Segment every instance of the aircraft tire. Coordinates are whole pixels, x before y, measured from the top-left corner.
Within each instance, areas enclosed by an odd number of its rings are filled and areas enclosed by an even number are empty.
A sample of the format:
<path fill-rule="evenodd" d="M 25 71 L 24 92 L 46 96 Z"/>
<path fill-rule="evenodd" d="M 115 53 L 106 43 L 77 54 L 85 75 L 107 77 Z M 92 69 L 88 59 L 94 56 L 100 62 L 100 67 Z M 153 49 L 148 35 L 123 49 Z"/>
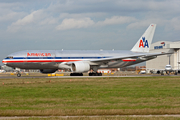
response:
<path fill-rule="evenodd" d="M 95 73 L 89 73 L 89 76 L 95 76 Z"/>
<path fill-rule="evenodd" d="M 18 72 L 17 77 L 21 77 L 21 74 L 19 73 Z"/>
<path fill-rule="evenodd" d="M 102 76 L 102 73 L 98 73 L 98 76 Z"/>
<path fill-rule="evenodd" d="M 89 76 L 102 76 L 102 73 L 89 73 Z"/>
<path fill-rule="evenodd" d="M 83 76 L 83 73 L 71 73 L 70 76 Z"/>
<path fill-rule="evenodd" d="M 96 73 L 92 73 L 92 76 L 96 76 Z"/>

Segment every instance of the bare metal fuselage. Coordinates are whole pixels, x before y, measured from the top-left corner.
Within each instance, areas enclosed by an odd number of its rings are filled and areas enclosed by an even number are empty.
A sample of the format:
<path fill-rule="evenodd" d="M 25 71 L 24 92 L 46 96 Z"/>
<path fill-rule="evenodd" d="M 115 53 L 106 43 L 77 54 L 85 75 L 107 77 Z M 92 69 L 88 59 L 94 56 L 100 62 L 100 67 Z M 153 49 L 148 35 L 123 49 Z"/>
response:
<path fill-rule="evenodd" d="M 130 51 L 116 50 L 113 51 L 109 50 L 98 51 L 98 50 L 53 50 L 29 50 L 25 51 L 22 51 L 11 54 L 6 58 L 2 62 L 8 66 L 15 68 L 30 69 L 62 69 L 60 68 L 59 68 L 59 64 L 67 62 L 86 61 L 96 60 L 99 59 L 106 58 L 110 58 L 116 56 L 127 56 L 136 54 L 140 54 L 139 53 L 135 53 Z M 143 60 L 136 58 L 136 61 L 121 61 L 123 60 L 115 61 L 111 61 L 104 65 L 99 66 L 99 68 L 119 68 L 135 64 L 145 61 L 147 61 L 147 59 L 146 60 Z M 148 58 L 148 59 L 152 59 L 153 58 Z"/>
<path fill-rule="evenodd" d="M 88 69 L 92 69 L 97 72 L 97 68 L 119 68 L 124 67 L 142 62 L 152 59 L 159 55 L 163 55 L 162 53 L 150 54 L 149 51 L 150 45 L 152 41 L 154 35 L 155 27 L 156 29 L 156 24 L 150 24 L 150 25 L 131 50 L 132 51 L 118 50 L 66 50 L 32 50 L 22 51 L 11 54 L 6 58 L 2 61 L 2 62 L 8 66 L 15 68 L 30 69 L 51 69 L 51 71 L 55 70 L 56 69 L 70 69 L 74 72 L 84 72 L 90 70 Z"/>

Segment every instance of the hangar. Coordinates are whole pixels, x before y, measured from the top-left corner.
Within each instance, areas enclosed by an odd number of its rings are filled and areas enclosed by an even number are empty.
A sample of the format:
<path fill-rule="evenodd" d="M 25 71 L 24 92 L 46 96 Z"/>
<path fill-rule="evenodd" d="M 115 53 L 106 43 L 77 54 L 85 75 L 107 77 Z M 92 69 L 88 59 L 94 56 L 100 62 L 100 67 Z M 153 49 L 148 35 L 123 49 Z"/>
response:
<path fill-rule="evenodd" d="M 149 68 L 149 70 L 156 69 L 165 69 L 165 66 L 169 64 L 171 65 L 173 69 L 180 69 L 180 65 L 177 63 L 180 63 L 180 41 L 173 42 L 167 41 L 157 41 L 159 42 L 152 43 L 150 48 L 150 52 L 175 52 L 172 54 L 168 55 L 158 56 L 157 58 L 150 60 L 146 62 L 146 67 L 147 71 Z"/>

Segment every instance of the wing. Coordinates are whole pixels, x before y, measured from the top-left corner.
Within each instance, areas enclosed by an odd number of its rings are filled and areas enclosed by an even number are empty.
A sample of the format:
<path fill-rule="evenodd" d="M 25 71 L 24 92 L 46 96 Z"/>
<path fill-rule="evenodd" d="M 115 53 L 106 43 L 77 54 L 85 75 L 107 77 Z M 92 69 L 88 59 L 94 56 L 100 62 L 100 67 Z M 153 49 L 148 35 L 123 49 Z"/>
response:
<path fill-rule="evenodd" d="M 142 60 L 145 60 L 152 57 L 156 57 L 161 55 L 172 54 L 172 52 L 166 53 L 163 52 L 159 53 L 143 53 L 131 55 L 124 56 L 120 56 L 107 58 L 98 59 L 90 60 L 90 62 L 97 63 L 107 63 L 111 61 L 116 61 L 126 59 L 138 59 L 138 58 Z"/>

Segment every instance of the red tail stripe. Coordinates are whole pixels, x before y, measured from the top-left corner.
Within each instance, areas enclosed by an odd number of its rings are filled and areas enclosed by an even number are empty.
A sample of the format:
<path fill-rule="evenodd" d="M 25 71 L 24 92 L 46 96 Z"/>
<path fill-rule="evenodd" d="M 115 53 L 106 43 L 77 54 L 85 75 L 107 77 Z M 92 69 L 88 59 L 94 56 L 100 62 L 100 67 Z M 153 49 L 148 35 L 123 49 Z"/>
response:
<path fill-rule="evenodd" d="M 124 59 L 121 61 L 126 62 L 132 62 L 137 60 L 135 59 Z"/>

